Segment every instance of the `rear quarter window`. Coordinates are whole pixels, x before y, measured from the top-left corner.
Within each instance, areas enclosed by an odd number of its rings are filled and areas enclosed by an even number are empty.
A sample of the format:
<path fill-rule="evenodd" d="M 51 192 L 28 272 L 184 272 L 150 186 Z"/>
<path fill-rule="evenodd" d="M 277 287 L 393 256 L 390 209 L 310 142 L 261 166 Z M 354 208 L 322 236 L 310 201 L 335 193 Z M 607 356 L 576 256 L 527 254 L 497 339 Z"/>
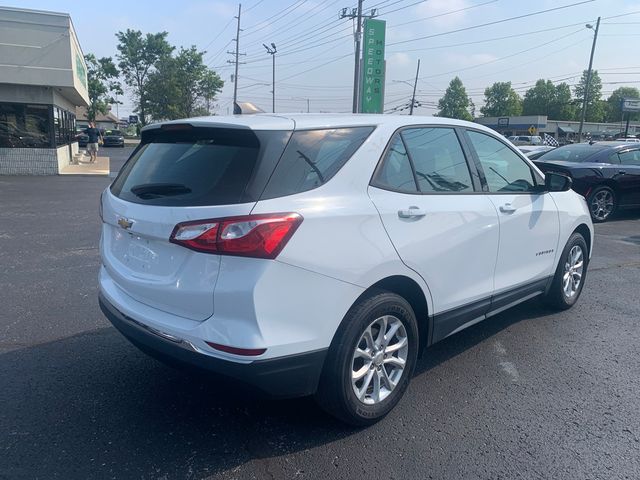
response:
<path fill-rule="evenodd" d="M 294 132 L 275 170 L 266 187 L 261 199 L 268 199 L 286 196 L 311 190 L 324 184 L 330 180 L 359 148 L 372 132 L 375 127 L 354 127 L 350 128 L 303 130 Z"/>

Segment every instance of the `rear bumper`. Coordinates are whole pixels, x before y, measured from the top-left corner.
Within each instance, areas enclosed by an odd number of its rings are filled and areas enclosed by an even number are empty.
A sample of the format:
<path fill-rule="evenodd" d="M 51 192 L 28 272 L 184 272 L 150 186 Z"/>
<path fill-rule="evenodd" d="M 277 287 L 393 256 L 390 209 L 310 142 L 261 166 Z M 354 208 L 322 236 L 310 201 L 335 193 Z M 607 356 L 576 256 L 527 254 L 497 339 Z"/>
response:
<path fill-rule="evenodd" d="M 316 391 L 327 350 L 321 350 L 271 359 L 257 360 L 250 363 L 238 363 L 210 356 L 200 351 L 189 342 L 174 336 L 156 330 L 123 314 L 104 297 L 101 292 L 99 299 L 100 308 L 112 324 L 132 343 L 145 352 L 157 358 L 175 361 L 195 368 L 202 369 L 231 378 L 258 389 L 272 397 L 283 398 L 304 396 L 312 394 Z"/>

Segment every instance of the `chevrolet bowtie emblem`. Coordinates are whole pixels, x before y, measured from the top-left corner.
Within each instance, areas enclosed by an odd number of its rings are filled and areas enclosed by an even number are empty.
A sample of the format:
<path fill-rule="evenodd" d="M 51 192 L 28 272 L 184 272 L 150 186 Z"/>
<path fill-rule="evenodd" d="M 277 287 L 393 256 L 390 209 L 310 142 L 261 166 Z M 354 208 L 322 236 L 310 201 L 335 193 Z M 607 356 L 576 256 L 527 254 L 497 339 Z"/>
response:
<path fill-rule="evenodd" d="M 132 226 L 134 222 L 135 221 L 122 217 L 120 217 L 117 222 L 119 226 L 120 226 L 124 229 L 130 229 Z"/>

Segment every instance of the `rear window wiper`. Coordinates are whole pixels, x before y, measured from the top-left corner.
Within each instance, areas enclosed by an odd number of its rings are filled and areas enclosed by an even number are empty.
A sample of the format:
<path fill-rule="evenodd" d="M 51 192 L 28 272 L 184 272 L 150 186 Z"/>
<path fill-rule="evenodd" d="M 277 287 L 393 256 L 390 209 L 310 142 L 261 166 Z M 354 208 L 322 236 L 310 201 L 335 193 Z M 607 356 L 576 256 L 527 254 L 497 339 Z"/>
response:
<path fill-rule="evenodd" d="M 132 193 L 140 198 L 146 199 L 167 196 L 181 195 L 191 193 L 191 189 L 182 184 L 170 183 L 150 183 L 146 184 L 134 185 L 130 190 Z"/>

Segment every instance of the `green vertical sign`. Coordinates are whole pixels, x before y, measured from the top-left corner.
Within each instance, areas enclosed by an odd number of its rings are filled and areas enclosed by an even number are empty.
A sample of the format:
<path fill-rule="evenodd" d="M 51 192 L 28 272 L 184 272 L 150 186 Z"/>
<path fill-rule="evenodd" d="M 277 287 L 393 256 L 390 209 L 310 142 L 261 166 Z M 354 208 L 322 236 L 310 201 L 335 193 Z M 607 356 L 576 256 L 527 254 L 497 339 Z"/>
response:
<path fill-rule="evenodd" d="M 363 113 L 383 113 L 384 101 L 384 88 L 385 66 L 384 58 L 385 46 L 385 30 L 386 22 L 382 20 L 369 19 L 365 19 L 364 23 L 363 42 L 362 71 L 362 80 L 360 94 L 360 111 Z"/>

